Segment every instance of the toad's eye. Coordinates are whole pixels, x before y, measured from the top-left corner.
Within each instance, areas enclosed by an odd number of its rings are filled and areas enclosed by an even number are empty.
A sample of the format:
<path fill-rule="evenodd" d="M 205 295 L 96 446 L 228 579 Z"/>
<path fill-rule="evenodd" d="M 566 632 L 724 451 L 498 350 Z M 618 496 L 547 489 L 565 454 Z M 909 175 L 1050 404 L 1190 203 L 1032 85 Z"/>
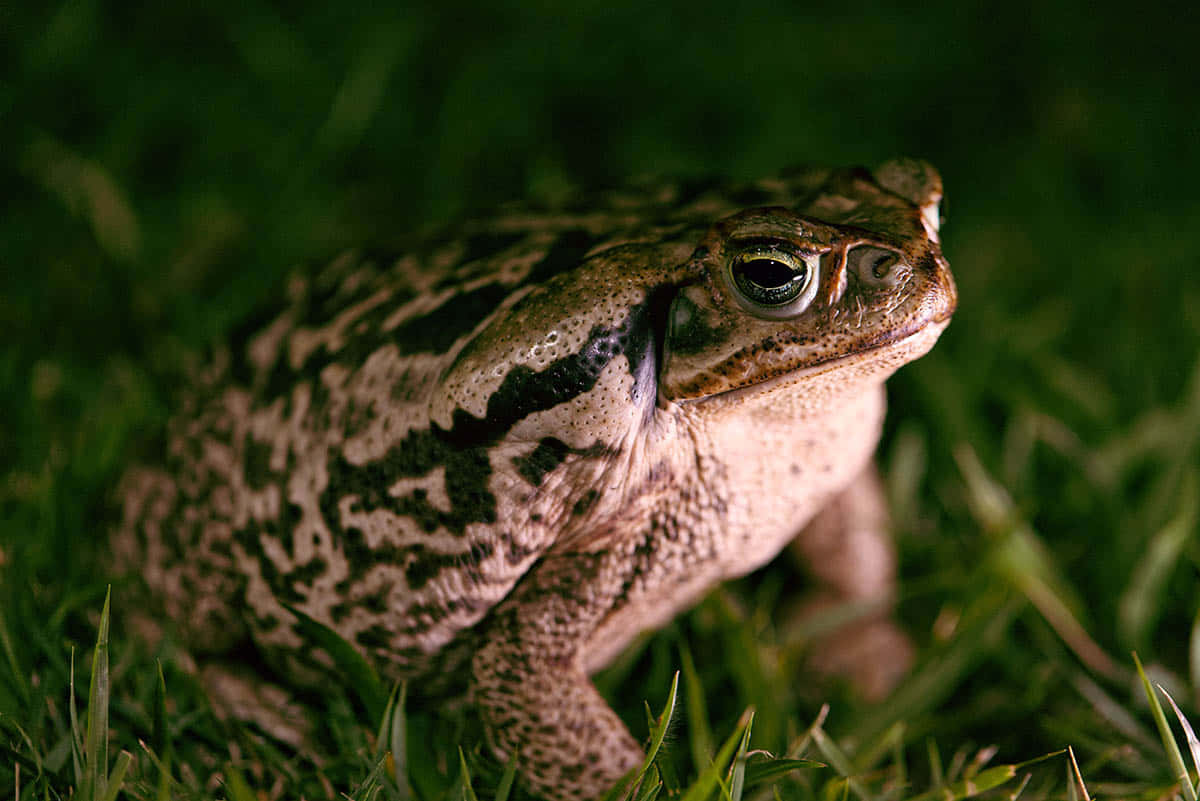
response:
<path fill-rule="evenodd" d="M 790 315 L 799 313 L 810 302 L 815 291 L 818 260 L 816 256 L 808 256 L 773 246 L 751 246 L 737 253 L 729 263 L 729 274 L 733 285 L 744 300 L 764 311 L 776 312 L 783 311 Z"/>

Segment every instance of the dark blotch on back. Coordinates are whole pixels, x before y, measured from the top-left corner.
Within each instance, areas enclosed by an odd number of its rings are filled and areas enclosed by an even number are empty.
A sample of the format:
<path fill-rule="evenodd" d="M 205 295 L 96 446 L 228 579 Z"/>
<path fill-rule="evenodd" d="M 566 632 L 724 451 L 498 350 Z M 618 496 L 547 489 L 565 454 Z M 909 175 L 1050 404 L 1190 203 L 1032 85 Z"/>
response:
<path fill-rule="evenodd" d="M 244 455 L 243 459 L 244 471 L 244 477 L 247 485 L 254 490 L 261 490 L 268 485 L 273 478 L 278 478 L 270 469 L 269 463 L 272 450 L 271 446 L 260 442 L 247 433 L 244 442 Z"/>
<path fill-rule="evenodd" d="M 573 448 L 555 437 L 547 437 L 542 439 L 534 450 L 527 455 L 516 457 L 512 461 L 519 474 L 535 487 L 541 485 L 546 475 L 564 462 L 569 453 L 591 458 L 598 457 L 611 453 L 610 449 L 598 440 L 589 446 L 581 448 Z"/>
<path fill-rule="evenodd" d="M 405 321 L 388 333 L 381 332 L 381 325 L 400 305 L 415 296 L 410 288 L 389 284 L 394 295 L 363 314 L 346 330 L 346 346 L 332 353 L 323 345 L 310 354 L 298 371 L 292 369 L 281 351 L 267 377 L 262 401 L 289 395 L 296 385 L 306 380 L 319 389 L 318 375 L 332 362 L 358 368 L 378 347 L 389 342 L 396 345 L 403 356 L 424 352 L 443 353 L 481 322 L 518 286 L 544 281 L 579 264 L 596 240 L 584 230 L 563 231 L 541 260 L 532 267 L 528 275 L 516 286 L 496 282 L 454 295 L 433 311 Z M 342 290 L 344 279 L 363 267 L 362 260 L 344 265 L 330 275 L 320 274 L 314 279 L 301 306 L 299 325 L 316 328 L 326 324 L 343 310 L 363 300 L 381 287 L 376 281 L 364 281 L 351 292 Z M 240 328 L 235 340 L 233 371 L 235 379 L 244 385 L 253 385 L 253 372 L 245 358 L 245 344 L 275 316 L 264 310 Z M 464 263 L 481 259 L 512 246 L 521 237 L 514 234 L 482 234 L 469 238 Z M 375 272 L 395 261 L 394 255 L 370 259 Z"/>
<path fill-rule="evenodd" d="M 613 328 L 595 326 L 581 351 L 562 357 L 538 372 L 524 365 L 512 369 L 489 399 L 484 417 L 477 417 L 460 408 L 453 411 L 451 427 L 414 430 L 378 460 L 356 466 L 337 453 L 328 463 L 329 482 L 320 499 L 321 514 L 348 559 L 351 573 L 361 575 L 378 563 L 404 564 L 411 581 L 427 582 L 448 564 L 445 556 L 421 548 L 369 547 L 361 530 L 343 527 L 338 506 L 342 498 L 353 497 L 356 511 L 369 512 L 380 508 L 415 520 L 427 532 L 441 527 L 460 535 L 471 522 L 495 523 L 497 500 L 488 486 L 492 471 L 488 451 L 522 419 L 592 390 L 603 368 L 615 357 L 625 353 L 635 377 L 645 372 L 642 365 L 655 354 L 649 302 L 633 308 L 627 321 Z M 443 467 L 450 511 L 434 507 L 420 490 L 395 498 L 389 490 L 400 478 L 424 476 L 439 466 Z M 545 472 L 566 458 L 566 446 L 557 440 L 543 441 L 521 473 L 539 484 Z"/>
<path fill-rule="evenodd" d="M 233 328 L 228 337 L 230 351 L 230 376 L 234 382 L 247 386 L 253 385 L 255 369 L 248 359 L 247 346 L 251 340 L 284 312 L 287 307 L 286 301 L 281 298 L 275 298 L 261 304 L 248 314 Z"/>
<path fill-rule="evenodd" d="M 433 311 L 406 321 L 388 334 L 387 340 L 398 347 L 403 356 L 423 352 L 444 353 L 460 338 L 468 334 L 514 290 L 514 286 L 496 282 L 453 295 Z M 521 284 L 540 283 L 579 264 L 595 240 L 585 231 L 571 230 L 562 233 L 540 261 L 535 264 Z M 488 233 L 469 236 L 463 260 L 465 264 L 492 256 L 505 250 L 524 238 L 521 234 Z M 455 284 L 463 280 L 463 275 L 456 275 Z M 387 303 L 389 313 L 396 304 Z"/>
<path fill-rule="evenodd" d="M 594 488 L 587 491 L 575 504 L 571 513 L 576 516 L 581 516 L 585 514 L 599 497 L 599 491 Z"/>
<path fill-rule="evenodd" d="M 546 254 L 531 270 L 527 277 L 522 281 L 522 285 L 541 283 L 578 265 L 596 241 L 587 231 L 574 229 L 562 232 Z"/>
<path fill-rule="evenodd" d="M 393 296 L 362 314 L 345 331 L 346 343 L 341 349 L 332 352 L 323 344 L 310 353 L 298 370 L 292 370 L 284 352 L 279 353 L 269 374 L 259 402 L 262 406 L 278 397 L 289 396 L 297 385 L 306 381 L 310 383 L 316 393 L 324 388 L 318 377 L 327 365 L 340 363 L 352 368 L 358 368 L 383 342 L 379 330 L 382 324 L 394 311 L 399 304 L 406 301 L 411 295 L 402 293 Z"/>
<path fill-rule="evenodd" d="M 435 286 L 435 290 L 442 290 L 460 285 L 464 282 L 480 277 L 491 271 L 493 267 L 491 257 L 498 256 L 526 238 L 526 232 L 482 232 L 469 235 L 465 240 L 465 251 L 462 255 L 459 262 L 461 266 L 448 272 Z"/>
<path fill-rule="evenodd" d="M 420 589 L 442 569 L 448 567 L 459 569 L 465 566 L 475 566 L 495 553 L 493 546 L 487 543 L 475 543 L 467 554 L 459 553 L 443 554 L 418 545 L 410 548 L 411 560 L 404 570 L 409 587 L 414 590 Z"/>
<path fill-rule="evenodd" d="M 540 486 L 546 474 L 560 465 L 571 450 L 565 443 L 555 437 L 546 437 L 541 440 L 536 448 L 529 454 L 525 456 L 514 458 L 513 462 L 521 476 L 534 486 Z"/>
<path fill-rule="evenodd" d="M 504 284 L 494 283 L 485 285 L 471 291 L 452 296 L 443 304 L 427 314 L 407 320 L 388 335 L 388 340 L 399 348 L 402 356 L 423 352 L 444 353 L 461 337 L 469 333 L 508 296 L 512 289 Z"/>

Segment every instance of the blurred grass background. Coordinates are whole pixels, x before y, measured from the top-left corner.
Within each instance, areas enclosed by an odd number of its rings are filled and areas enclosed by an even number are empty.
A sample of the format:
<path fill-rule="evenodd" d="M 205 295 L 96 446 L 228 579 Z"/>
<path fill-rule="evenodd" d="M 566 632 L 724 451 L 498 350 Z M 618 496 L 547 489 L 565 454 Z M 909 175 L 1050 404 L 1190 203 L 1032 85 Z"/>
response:
<path fill-rule="evenodd" d="M 50 786 L 59 788 L 69 646 L 92 644 L 105 581 L 94 558 L 112 514 L 107 495 L 125 463 L 153 449 L 175 386 L 192 355 L 278 289 L 287 269 L 355 245 L 396 243 L 415 230 L 527 194 L 554 195 L 646 174 L 763 175 L 795 162 L 875 163 L 898 153 L 925 157 L 941 169 L 947 188 L 945 247 L 960 286 L 960 312 L 934 353 L 892 380 L 890 424 L 881 455 L 894 499 L 906 590 L 899 611 L 924 654 L 909 690 L 881 708 L 838 696 L 829 728 L 863 744 L 900 719 L 906 744 L 999 745 L 1006 760 L 1026 759 L 1073 742 L 1104 781 L 1169 781 L 1145 756 L 1127 664 L 1134 647 L 1193 714 L 1200 671 L 1197 439 L 1200 434 L 1200 90 L 1195 49 L 1200 27 L 1194 6 L 1011 2 L 732 4 L 573 2 L 433 3 L 347 10 L 316 3 L 111 4 L 74 0 L 0 5 L 0 641 L 0 736 L 29 776 L 38 753 Z M 749 702 L 759 705 L 758 735 L 770 749 L 816 708 L 820 693 L 793 683 L 770 617 L 792 576 L 779 565 L 731 598 L 720 596 L 600 679 L 637 722 L 642 697 L 661 703 L 683 639 L 692 643 L 718 731 L 726 731 Z M 154 667 L 114 621 L 115 681 L 127 677 L 115 736 L 128 748 L 149 729 Z M 175 720 L 177 734 L 219 740 L 216 735 Z M 750 656 L 706 663 L 700 648 Z"/>

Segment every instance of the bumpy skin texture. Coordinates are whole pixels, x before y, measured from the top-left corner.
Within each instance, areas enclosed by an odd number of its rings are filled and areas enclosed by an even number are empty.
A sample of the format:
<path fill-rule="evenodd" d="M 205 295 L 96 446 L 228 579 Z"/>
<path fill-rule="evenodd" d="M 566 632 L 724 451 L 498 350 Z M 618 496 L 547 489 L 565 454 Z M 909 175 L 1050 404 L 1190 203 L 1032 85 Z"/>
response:
<path fill-rule="evenodd" d="M 401 255 L 352 254 L 290 287 L 286 307 L 249 325 L 222 351 L 172 424 L 165 466 L 132 469 L 123 483 L 124 522 L 112 541 L 118 562 L 139 572 L 199 650 L 221 650 L 250 635 L 276 667 L 300 681 L 318 680 L 330 660 L 300 635 L 290 606 L 338 631 L 390 678 L 407 677 L 416 693 L 435 693 L 463 681 L 500 758 L 516 751 L 525 785 L 550 798 L 597 796 L 641 759 L 640 747 L 587 679 L 640 631 L 662 624 L 720 581 L 764 564 L 866 471 L 881 428 L 885 377 L 932 346 L 955 307 L 955 289 L 936 237 L 940 180 L 930 166 L 905 159 L 874 170 L 806 169 L 748 185 L 679 185 L 610 193 L 586 207 L 543 210 L 518 207 Z M 865 533 L 866 549 L 818 534 L 807 551 L 842 568 L 813 571 L 840 598 L 886 596 L 893 570 L 878 531 Z M 745 293 L 744 278 L 774 287 L 783 263 L 805 295 L 782 305 L 764 306 Z M 765 257 L 747 273 L 731 264 Z"/>

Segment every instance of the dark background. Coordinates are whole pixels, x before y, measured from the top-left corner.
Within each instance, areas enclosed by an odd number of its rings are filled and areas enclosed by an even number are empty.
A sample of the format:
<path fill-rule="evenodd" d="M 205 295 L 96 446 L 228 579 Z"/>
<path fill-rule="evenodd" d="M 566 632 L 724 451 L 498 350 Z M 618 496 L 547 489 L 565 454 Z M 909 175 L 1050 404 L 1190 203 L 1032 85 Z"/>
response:
<path fill-rule="evenodd" d="M 758 176 L 796 162 L 875 163 L 896 153 L 923 156 L 941 168 L 948 188 L 946 247 L 962 286 L 962 312 L 945 350 L 971 345 L 972 360 L 953 360 L 956 371 L 1002 366 L 1024 385 L 1036 354 L 1069 360 L 1104 384 L 1119 415 L 1176 397 L 1194 355 L 1198 202 L 1191 178 L 1200 174 L 1195 11 L 1187 7 L 1099 7 L 1084 3 L 926 4 L 906 11 L 880 4 L 738 5 L 574 3 L 569 14 L 535 2 L 344 11 L 296 4 L 285 11 L 254 3 L 109 7 L 89 0 L 3 7 L 1 251 L 5 280 L 0 322 L 11 386 L 27 384 L 38 360 L 99 370 L 118 357 L 140 362 L 168 336 L 201 343 L 223 330 L 298 261 L 323 257 L 349 244 L 392 239 L 419 227 L 531 193 L 552 194 L 649 173 Z M 3 453 L 29 467 L 47 447 L 38 426 L 15 424 L 20 408 L 5 413 Z M 81 395 L 77 414 L 95 413 L 95 403 Z"/>
<path fill-rule="evenodd" d="M 274 7 L 262 2 L 133 5 L 70 1 L 0 5 L 0 557 L 45 608 L 96 608 L 105 584 L 92 557 L 111 517 L 106 494 L 130 457 L 153 448 L 175 386 L 193 353 L 274 292 L 295 263 L 328 258 L 345 246 L 401 242 L 413 231 L 528 194 L 550 197 L 647 174 L 759 176 L 798 162 L 873 164 L 896 154 L 921 156 L 941 169 L 948 190 L 943 242 L 961 289 L 959 312 L 935 353 L 896 376 L 884 455 L 894 495 L 916 486 L 898 519 L 905 573 L 924 586 L 900 610 L 924 647 L 937 613 L 971 606 L 992 558 L 987 525 L 953 452 L 969 448 L 1012 497 L 1011 519 L 1029 527 L 1056 573 L 1054 585 L 1094 639 L 1122 665 L 1131 647 L 1182 676 L 1197 669 L 1187 643 L 1196 607 L 1200 303 L 1200 95 L 1195 8 L 1078 3 L 726 3 L 499 2 L 483 6 L 444 3 L 345 10 L 323 2 Z M 929 702 L 1006 712 L 996 725 L 951 714 L 943 725 L 1008 739 L 1051 693 L 1016 697 L 1054 638 L 1028 606 L 1003 641 L 972 654 L 1002 698 L 988 706 L 986 692 L 962 676 Z M 1168 558 L 1158 573 L 1143 564 L 1157 542 Z"/>

